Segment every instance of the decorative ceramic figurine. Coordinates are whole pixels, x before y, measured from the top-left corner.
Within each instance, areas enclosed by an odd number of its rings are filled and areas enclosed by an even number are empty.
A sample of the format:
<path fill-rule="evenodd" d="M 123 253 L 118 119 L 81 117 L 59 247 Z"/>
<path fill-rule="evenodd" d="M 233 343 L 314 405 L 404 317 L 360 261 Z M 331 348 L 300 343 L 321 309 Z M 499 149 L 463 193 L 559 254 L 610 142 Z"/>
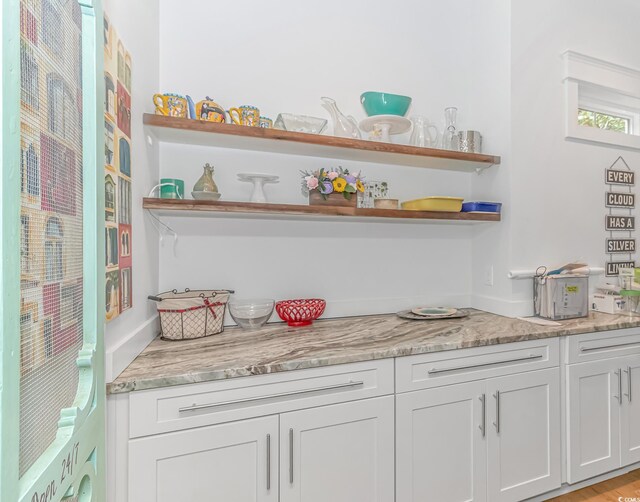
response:
<path fill-rule="evenodd" d="M 273 120 L 267 117 L 261 116 L 259 118 L 259 127 L 264 128 L 272 128 L 273 126 Z"/>
<path fill-rule="evenodd" d="M 158 115 L 187 118 L 188 114 L 188 101 L 183 95 L 168 93 L 166 94 L 155 94 L 153 97 L 153 102 L 156 108 L 154 112 Z"/>
<path fill-rule="evenodd" d="M 334 99 L 326 97 L 322 97 L 321 99 L 323 107 L 328 110 L 333 122 L 333 136 L 360 139 L 361 137 L 356 120 L 351 116 L 346 116 L 340 112 Z"/>
<path fill-rule="evenodd" d="M 195 108 L 196 118 L 200 120 L 209 121 L 219 123 L 224 123 L 226 120 L 225 110 L 217 103 L 207 96 L 206 99 L 197 103 Z"/>
<path fill-rule="evenodd" d="M 213 178 L 214 171 L 214 167 L 207 163 L 203 168 L 204 172 L 195 184 L 193 188 L 193 192 L 209 192 L 218 193 L 218 188 Z"/>
<path fill-rule="evenodd" d="M 259 109 L 256 107 L 248 105 L 244 105 L 236 108 L 232 108 L 228 110 L 230 118 L 233 123 L 237 125 L 252 126 L 259 126 L 260 114 Z"/>

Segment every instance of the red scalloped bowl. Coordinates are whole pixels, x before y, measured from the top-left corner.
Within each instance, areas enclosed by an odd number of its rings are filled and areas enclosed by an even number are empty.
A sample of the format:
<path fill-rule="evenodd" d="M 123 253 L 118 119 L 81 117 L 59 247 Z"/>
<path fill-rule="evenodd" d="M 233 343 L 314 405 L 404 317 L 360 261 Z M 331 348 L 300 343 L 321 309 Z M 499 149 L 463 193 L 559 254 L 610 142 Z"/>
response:
<path fill-rule="evenodd" d="M 297 299 L 293 300 L 286 300 L 278 301 L 275 306 L 276 311 L 281 319 L 287 322 L 289 326 L 306 326 L 312 324 L 312 321 L 320 317 L 324 311 L 326 306 L 326 301 L 322 299 Z"/>

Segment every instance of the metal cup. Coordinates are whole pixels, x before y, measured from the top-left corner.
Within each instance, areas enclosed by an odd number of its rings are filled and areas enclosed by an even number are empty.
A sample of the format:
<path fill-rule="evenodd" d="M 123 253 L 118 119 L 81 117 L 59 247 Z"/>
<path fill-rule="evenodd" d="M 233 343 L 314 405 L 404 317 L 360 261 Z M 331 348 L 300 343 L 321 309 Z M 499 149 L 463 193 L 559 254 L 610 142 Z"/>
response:
<path fill-rule="evenodd" d="M 477 131 L 470 130 L 468 131 L 460 131 L 457 133 L 458 141 L 458 147 L 459 151 L 463 152 L 474 153 L 481 153 L 482 147 L 482 138 L 481 134 Z"/>

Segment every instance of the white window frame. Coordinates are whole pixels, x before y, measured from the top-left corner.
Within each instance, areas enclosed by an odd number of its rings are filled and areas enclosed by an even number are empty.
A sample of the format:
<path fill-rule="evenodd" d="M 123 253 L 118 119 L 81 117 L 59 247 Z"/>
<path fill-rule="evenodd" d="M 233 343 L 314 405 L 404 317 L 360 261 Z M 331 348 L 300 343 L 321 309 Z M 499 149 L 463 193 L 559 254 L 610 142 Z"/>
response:
<path fill-rule="evenodd" d="M 569 139 L 640 150 L 640 108 L 629 104 L 629 101 L 640 101 L 640 71 L 615 64 L 571 51 L 563 53 L 565 65 L 564 85 L 565 89 L 565 138 Z M 620 132 L 602 129 L 578 124 L 578 112 L 580 108 L 630 119 L 630 134 Z M 597 88 L 603 89 L 608 97 L 602 100 L 597 97 Z"/>

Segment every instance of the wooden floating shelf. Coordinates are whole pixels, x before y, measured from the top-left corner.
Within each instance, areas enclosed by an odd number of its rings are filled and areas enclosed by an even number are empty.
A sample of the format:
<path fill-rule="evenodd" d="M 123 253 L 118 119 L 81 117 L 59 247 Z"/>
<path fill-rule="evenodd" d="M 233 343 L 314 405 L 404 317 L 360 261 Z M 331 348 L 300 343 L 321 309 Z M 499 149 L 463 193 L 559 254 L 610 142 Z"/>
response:
<path fill-rule="evenodd" d="M 407 166 L 462 171 L 476 171 L 500 164 L 501 160 L 499 156 L 479 154 L 353 139 L 272 129 L 213 123 L 204 121 L 150 114 L 145 114 L 143 118 L 144 123 L 160 141 L 183 144 L 190 144 L 299 155 Z"/>
<path fill-rule="evenodd" d="M 151 210 L 165 216 L 196 215 L 202 216 L 211 214 L 218 215 L 245 215 L 260 216 L 270 218 L 288 218 L 292 217 L 313 218 L 342 217 L 347 218 L 387 220 L 392 221 L 418 222 L 426 220 L 466 222 L 497 222 L 501 220 L 500 214 L 487 213 L 441 212 L 378 209 L 366 209 L 332 206 L 321 206 L 220 201 L 184 200 L 152 198 L 143 198 L 143 208 Z"/>

